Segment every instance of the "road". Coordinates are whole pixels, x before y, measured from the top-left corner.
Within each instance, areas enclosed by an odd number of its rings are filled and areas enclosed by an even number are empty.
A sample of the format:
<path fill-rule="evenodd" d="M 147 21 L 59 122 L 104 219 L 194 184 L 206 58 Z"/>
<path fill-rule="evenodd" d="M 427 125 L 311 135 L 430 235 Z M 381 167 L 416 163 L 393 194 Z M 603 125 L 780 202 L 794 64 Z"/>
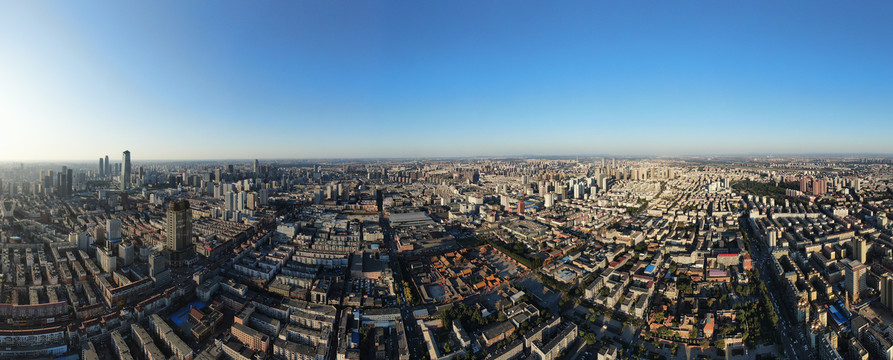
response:
<path fill-rule="evenodd" d="M 399 299 L 403 293 L 402 283 L 403 284 L 402 272 L 398 260 L 398 253 L 396 244 L 393 238 L 394 232 L 390 226 L 388 221 L 384 220 L 383 215 L 380 224 L 384 237 L 384 241 L 389 251 L 390 265 L 394 277 L 395 285 L 395 292 Z M 412 359 L 418 359 L 422 357 L 417 352 L 417 344 L 424 342 L 420 335 L 421 331 L 417 330 L 418 326 L 412 313 L 414 309 L 404 301 L 400 301 L 401 314 L 408 345 L 410 357 Z"/>
<path fill-rule="evenodd" d="M 777 329 L 781 342 L 780 346 L 788 359 L 805 359 L 814 357 L 813 352 L 808 348 L 805 328 L 794 316 L 792 307 L 780 300 L 784 295 L 779 284 L 770 274 L 774 274 L 774 269 L 770 266 L 772 256 L 767 246 L 757 239 L 751 231 L 746 218 L 741 218 L 739 225 L 749 234 L 752 259 L 759 270 L 761 279 L 766 285 L 769 297 L 779 317 Z"/>

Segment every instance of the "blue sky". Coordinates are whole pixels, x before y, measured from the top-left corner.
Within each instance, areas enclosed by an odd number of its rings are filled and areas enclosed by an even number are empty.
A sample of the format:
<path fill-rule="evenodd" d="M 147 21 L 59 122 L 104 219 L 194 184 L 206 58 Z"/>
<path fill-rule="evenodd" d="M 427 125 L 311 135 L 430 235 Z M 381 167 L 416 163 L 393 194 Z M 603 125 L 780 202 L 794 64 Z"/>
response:
<path fill-rule="evenodd" d="M 518 1 L 250 1 L 66 2 L 11 1 L 0 3 L 0 160 L 88 160 L 129 149 L 135 159 L 291 158 L 594 154 L 662 155 L 768 153 L 893 153 L 893 3 L 885 1 L 849 3 L 814 1 L 582 1 L 550 2 Z"/>

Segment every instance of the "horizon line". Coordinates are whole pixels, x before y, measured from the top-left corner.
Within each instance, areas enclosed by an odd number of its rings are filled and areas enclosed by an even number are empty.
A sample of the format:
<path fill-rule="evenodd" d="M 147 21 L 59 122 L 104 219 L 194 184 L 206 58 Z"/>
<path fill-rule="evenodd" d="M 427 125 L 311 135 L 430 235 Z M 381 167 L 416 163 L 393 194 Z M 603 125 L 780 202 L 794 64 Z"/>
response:
<path fill-rule="evenodd" d="M 572 158 L 576 157 L 593 158 L 606 158 L 610 157 L 628 159 L 639 159 L 656 158 L 673 159 L 715 157 L 722 158 L 764 157 L 771 158 L 779 157 L 836 158 L 861 157 L 886 158 L 893 158 L 893 153 L 728 153 L 726 154 L 691 154 L 669 155 L 643 154 L 551 154 L 485 155 L 453 156 L 438 156 L 348 157 L 324 157 L 302 158 L 275 157 L 265 158 L 258 157 L 232 158 L 194 158 L 172 159 L 146 159 L 131 162 L 198 162 L 207 161 L 212 162 L 235 161 L 321 161 L 344 160 L 361 160 L 365 161 L 384 160 L 390 161 L 399 160 L 434 160 L 457 159 L 522 159 L 545 158 Z M 46 160 L 0 160 L 0 164 L 29 164 L 52 163 L 89 163 L 96 160 L 48 159 Z"/>

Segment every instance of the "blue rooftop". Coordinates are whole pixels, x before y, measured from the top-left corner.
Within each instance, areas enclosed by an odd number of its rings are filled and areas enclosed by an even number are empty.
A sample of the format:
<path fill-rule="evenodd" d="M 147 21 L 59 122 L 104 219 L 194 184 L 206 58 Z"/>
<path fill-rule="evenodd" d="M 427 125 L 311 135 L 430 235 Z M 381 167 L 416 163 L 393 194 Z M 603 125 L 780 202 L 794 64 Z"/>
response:
<path fill-rule="evenodd" d="M 834 321 L 839 325 L 843 325 L 850 320 L 850 315 L 842 305 L 839 301 L 836 303 L 828 305 L 828 309 Z"/>
<path fill-rule="evenodd" d="M 655 271 L 655 265 L 651 264 L 649 265 L 647 265 L 645 269 L 645 273 L 650 275 L 651 274 Z"/>

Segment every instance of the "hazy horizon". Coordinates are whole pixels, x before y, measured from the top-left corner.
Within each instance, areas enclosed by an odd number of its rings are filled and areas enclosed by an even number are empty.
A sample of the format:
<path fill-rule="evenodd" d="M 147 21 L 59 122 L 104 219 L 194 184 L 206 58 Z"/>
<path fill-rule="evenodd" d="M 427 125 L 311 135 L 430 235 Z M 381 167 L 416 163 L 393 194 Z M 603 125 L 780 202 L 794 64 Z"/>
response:
<path fill-rule="evenodd" d="M 257 160 L 264 162 L 341 161 L 374 161 L 427 160 L 457 160 L 490 159 L 533 159 L 542 158 L 547 159 L 604 158 L 610 161 L 613 157 L 619 160 L 662 159 L 733 159 L 760 158 L 770 159 L 785 158 L 824 159 L 879 158 L 893 158 L 893 154 L 847 153 L 825 153 L 757 154 L 691 154 L 673 155 L 639 154 L 547 154 L 540 155 L 534 154 L 502 155 L 454 156 L 384 157 L 340 157 L 298 158 L 253 158 L 249 157 L 233 158 L 203 158 L 159 159 L 146 159 L 132 158 L 133 163 L 140 163 L 169 162 L 173 163 L 184 162 L 250 162 Z M 100 157 L 91 160 L 73 159 L 21 160 L 0 160 L 0 164 L 50 164 L 63 163 L 93 165 Z M 109 156 L 110 163 L 120 163 L 120 157 Z"/>

